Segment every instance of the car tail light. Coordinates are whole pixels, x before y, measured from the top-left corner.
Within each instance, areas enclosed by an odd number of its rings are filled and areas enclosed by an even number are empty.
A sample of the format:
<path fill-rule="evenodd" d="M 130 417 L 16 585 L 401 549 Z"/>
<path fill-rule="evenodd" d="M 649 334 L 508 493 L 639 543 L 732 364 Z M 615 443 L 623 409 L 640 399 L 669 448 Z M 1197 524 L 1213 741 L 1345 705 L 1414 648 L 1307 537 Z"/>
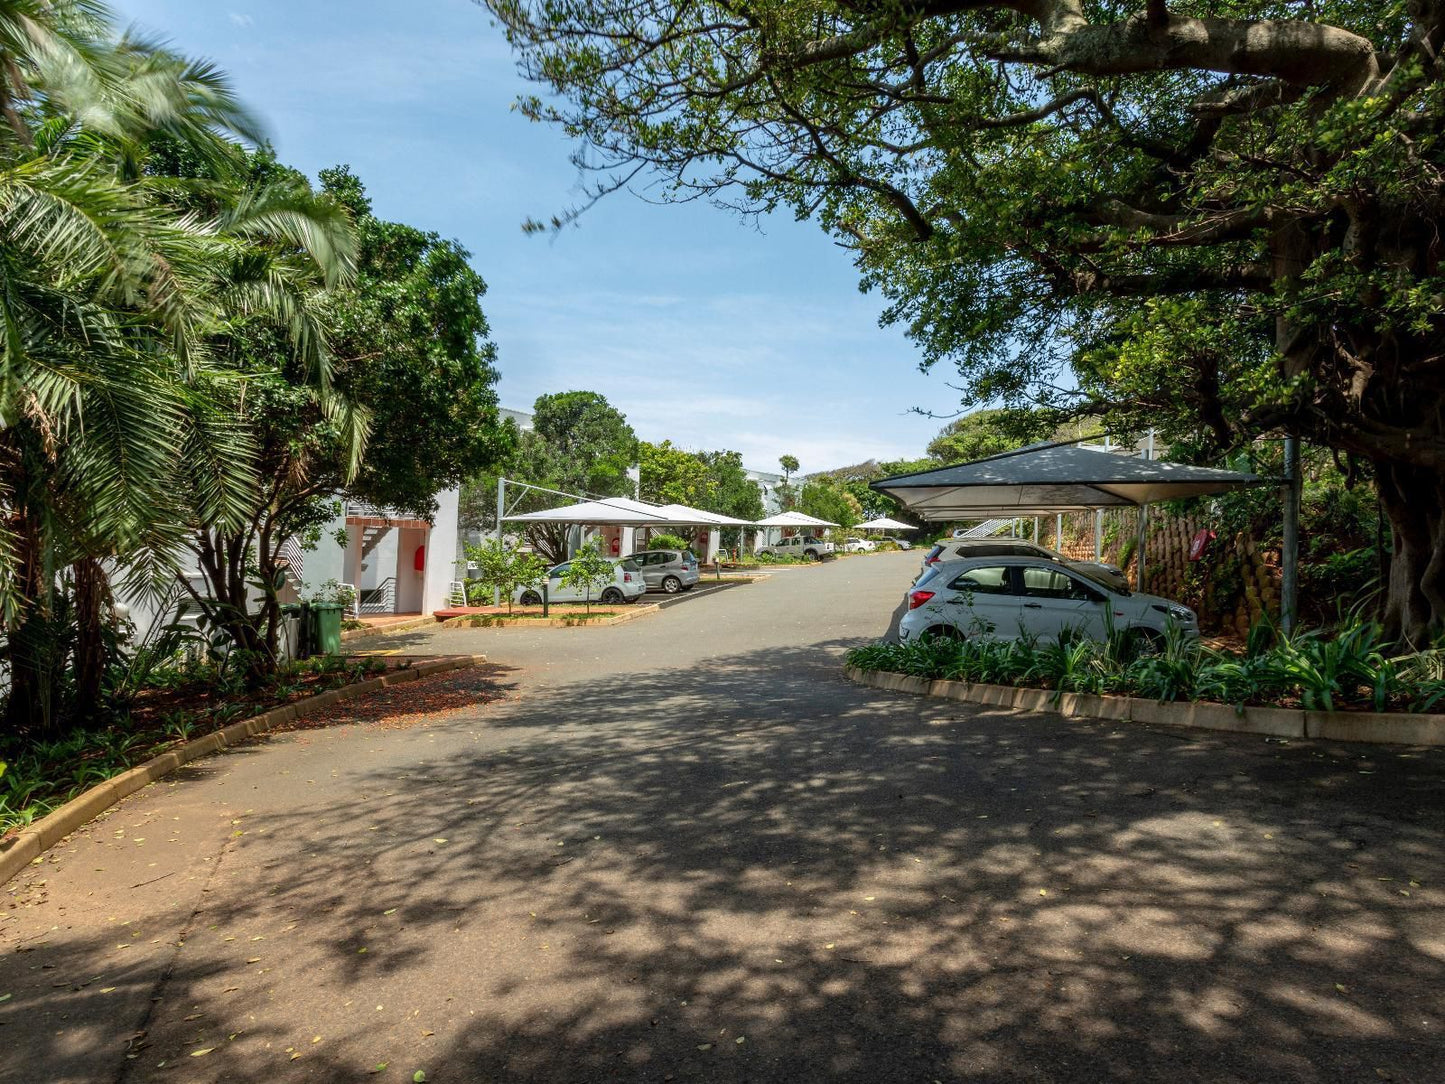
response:
<path fill-rule="evenodd" d="M 935 596 L 935 592 L 922 590 L 915 590 L 909 594 L 909 610 L 915 609 L 925 604 Z"/>
<path fill-rule="evenodd" d="M 632 577 L 631 573 L 624 572 L 624 583 L 632 583 Z"/>

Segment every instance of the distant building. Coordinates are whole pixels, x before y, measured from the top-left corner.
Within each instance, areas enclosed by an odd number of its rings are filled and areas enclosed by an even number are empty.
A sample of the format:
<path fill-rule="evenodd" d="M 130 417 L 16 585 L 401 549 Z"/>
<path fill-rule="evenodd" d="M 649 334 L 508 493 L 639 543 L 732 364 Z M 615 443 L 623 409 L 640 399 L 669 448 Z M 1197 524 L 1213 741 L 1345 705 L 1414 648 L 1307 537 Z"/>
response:
<path fill-rule="evenodd" d="M 744 468 L 747 477 L 758 485 L 762 499 L 765 512 L 765 518 L 782 511 L 781 500 L 777 492 L 778 487 L 784 485 L 786 481 L 785 476 L 781 474 Z"/>
<path fill-rule="evenodd" d="M 529 412 L 504 408 L 499 408 L 500 418 L 504 421 L 509 419 L 515 422 L 521 431 L 530 431 L 534 429 L 534 415 Z"/>

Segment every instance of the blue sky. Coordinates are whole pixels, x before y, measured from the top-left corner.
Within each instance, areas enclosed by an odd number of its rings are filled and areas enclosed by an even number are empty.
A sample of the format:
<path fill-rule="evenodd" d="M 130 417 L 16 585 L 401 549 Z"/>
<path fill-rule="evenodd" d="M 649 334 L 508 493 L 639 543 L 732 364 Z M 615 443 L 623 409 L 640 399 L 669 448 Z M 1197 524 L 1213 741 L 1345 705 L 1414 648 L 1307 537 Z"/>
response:
<path fill-rule="evenodd" d="M 623 192 L 604 200 L 558 237 L 524 236 L 519 226 L 528 217 L 545 219 L 579 201 L 579 177 L 567 159 L 572 147 L 559 131 L 527 121 L 511 108 L 517 95 L 534 89 L 517 75 L 511 50 L 485 10 L 466 0 L 113 0 L 121 18 L 226 68 L 246 101 L 264 118 L 281 159 L 313 176 L 325 166 L 348 162 L 366 184 L 377 214 L 438 232 L 464 243 L 490 288 L 484 304 L 500 353 L 502 404 L 525 410 L 542 393 L 582 388 L 599 391 L 626 414 L 641 438 L 700 449 L 735 448 L 756 469 L 775 469 L 779 454 L 795 454 L 806 472 L 874 458 L 916 457 L 943 423 L 908 412 L 916 405 L 946 413 L 956 401 L 943 378 L 918 373 L 916 351 L 899 330 L 878 328 L 879 297 L 859 294 L 851 261 L 815 225 L 773 215 L 760 230 L 706 204 L 658 206 Z"/>

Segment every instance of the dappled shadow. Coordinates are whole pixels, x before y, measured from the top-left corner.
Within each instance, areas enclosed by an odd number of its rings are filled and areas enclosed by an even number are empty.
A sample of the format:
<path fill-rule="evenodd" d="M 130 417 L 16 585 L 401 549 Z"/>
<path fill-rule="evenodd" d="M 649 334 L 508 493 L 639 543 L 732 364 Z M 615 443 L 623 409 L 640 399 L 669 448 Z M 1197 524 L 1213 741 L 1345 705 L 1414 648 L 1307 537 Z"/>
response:
<path fill-rule="evenodd" d="M 375 1062 L 440 1080 L 1160 1080 L 1431 1080 L 1443 1061 L 1445 938 L 1440 919 L 1445 758 L 1434 752 L 1279 742 L 1012 714 L 855 688 L 838 678 L 843 640 L 539 689 L 446 726 L 435 756 L 379 765 L 359 779 L 357 801 L 247 816 L 219 866 L 128 1080 L 155 1079 L 202 1040 L 220 1048 L 183 1066 L 186 1080 L 358 1079 Z M 72 942 L 51 965 L 77 973 L 100 946 Z M 40 1065 L 67 1056 L 34 1034 Z"/>

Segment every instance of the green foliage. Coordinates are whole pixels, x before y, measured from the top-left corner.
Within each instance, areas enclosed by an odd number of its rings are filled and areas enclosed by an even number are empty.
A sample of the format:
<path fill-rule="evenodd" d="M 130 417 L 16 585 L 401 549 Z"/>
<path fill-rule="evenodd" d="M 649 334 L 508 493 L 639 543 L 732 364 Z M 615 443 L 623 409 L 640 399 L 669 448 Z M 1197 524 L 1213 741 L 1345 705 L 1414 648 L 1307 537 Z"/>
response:
<path fill-rule="evenodd" d="M 1351 621 L 1332 635 L 1315 629 L 1289 637 L 1253 635 L 1244 653 L 1191 644 L 1174 635 L 1157 645 L 1134 644 L 1120 634 L 1105 642 L 1065 638 L 1053 644 L 973 638 L 924 638 L 906 643 L 876 643 L 852 650 L 847 657 L 848 665 L 928 678 L 1040 687 L 1063 692 L 1109 693 L 1165 701 L 1187 700 L 1216 701 L 1238 705 L 1292 705 L 1309 710 L 1433 711 L 1445 698 L 1445 667 L 1437 650 L 1404 657 L 1389 657 L 1379 624 Z"/>
<path fill-rule="evenodd" d="M 465 550 L 468 561 L 476 565 L 478 573 L 473 582 L 479 589 L 484 598 L 496 590 L 506 600 L 509 614 L 512 610 L 513 594 L 520 588 L 538 586 L 545 578 L 549 567 L 546 561 L 534 553 L 491 539 L 479 546 L 467 544 Z M 472 584 L 468 584 L 469 596 Z"/>
<path fill-rule="evenodd" d="M 612 584 L 615 578 L 615 564 L 600 553 L 595 542 L 590 542 L 577 551 L 570 559 L 568 566 L 560 579 L 563 586 L 583 591 L 589 615 L 593 592 Z"/>
<path fill-rule="evenodd" d="M 845 529 L 863 520 L 863 511 L 860 501 L 845 489 L 831 482 L 810 480 L 803 487 L 798 503 L 798 509 L 805 514 L 834 523 Z"/>
<path fill-rule="evenodd" d="M 950 423 L 927 446 L 928 456 L 942 464 L 954 464 L 968 462 L 1014 449 L 1051 435 L 1053 421 L 1050 415 L 1039 411 L 992 409 L 970 412 Z M 939 464 L 935 463 L 922 469 L 929 469 Z"/>
<path fill-rule="evenodd" d="M 510 454 L 517 437 L 515 426 L 502 424 L 497 410 L 495 349 L 481 304 L 487 285 L 469 264 L 470 254 L 455 242 L 405 224 L 376 218 L 360 180 L 344 166 L 320 171 L 321 191 L 349 212 L 355 223 L 358 253 L 354 281 L 331 294 L 327 304 L 328 333 L 338 391 L 371 415 L 371 429 L 364 459 L 346 489 L 360 499 L 426 518 L 435 510 L 434 494 L 490 468 Z"/>
<path fill-rule="evenodd" d="M 676 503 L 704 509 L 711 496 L 711 482 L 707 465 L 699 456 L 675 447 L 667 439 L 659 445 L 643 441 L 638 444 L 639 483 L 638 490 L 639 499 L 658 504 Z"/>
<path fill-rule="evenodd" d="M 691 549 L 692 542 L 680 536 L 667 533 L 652 534 L 647 543 L 647 549 L 667 549 L 683 551 Z"/>

